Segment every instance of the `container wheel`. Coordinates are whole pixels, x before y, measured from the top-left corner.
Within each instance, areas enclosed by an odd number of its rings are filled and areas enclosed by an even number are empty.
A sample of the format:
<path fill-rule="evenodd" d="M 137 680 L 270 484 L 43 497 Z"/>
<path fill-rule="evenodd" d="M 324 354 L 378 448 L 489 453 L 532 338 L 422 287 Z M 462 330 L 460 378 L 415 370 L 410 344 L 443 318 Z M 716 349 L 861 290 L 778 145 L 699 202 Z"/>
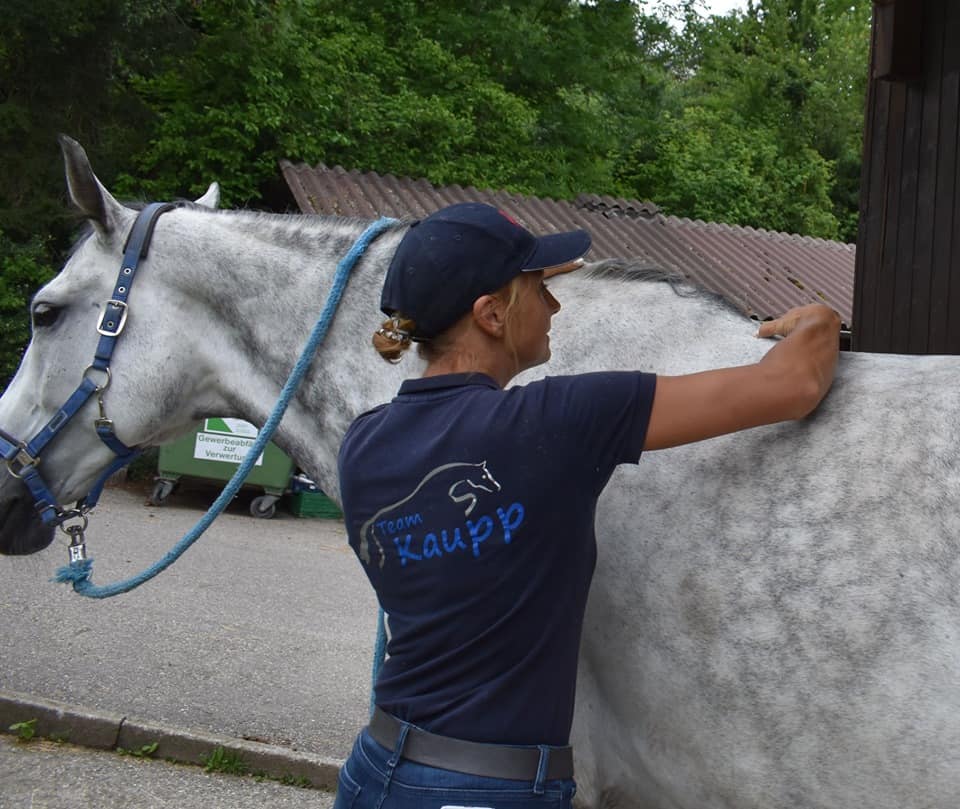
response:
<path fill-rule="evenodd" d="M 263 495 L 253 499 L 250 504 L 250 514 L 256 518 L 269 519 L 275 516 L 277 497 L 273 495 Z"/>
<path fill-rule="evenodd" d="M 163 504 L 175 488 L 175 481 L 164 479 L 158 479 L 155 482 L 147 503 L 153 506 L 159 506 Z"/>

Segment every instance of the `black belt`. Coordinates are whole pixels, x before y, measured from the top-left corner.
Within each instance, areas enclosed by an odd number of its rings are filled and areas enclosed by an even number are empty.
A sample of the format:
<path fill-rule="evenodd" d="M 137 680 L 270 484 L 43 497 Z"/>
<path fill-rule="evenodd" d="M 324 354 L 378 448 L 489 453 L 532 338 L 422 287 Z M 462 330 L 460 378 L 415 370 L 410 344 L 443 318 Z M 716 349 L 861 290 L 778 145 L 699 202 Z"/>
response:
<path fill-rule="evenodd" d="M 513 780 L 536 781 L 542 751 L 537 747 L 505 746 L 467 741 L 434 734 L 410 725 L 401 754 L 403 758 L 417 763 L 467 774 Z M 369 733 L 379 744 L 391 750 L 396 748 L 402 726 L 400 720 L 376 707 L 368 728 Z M 544 780 L 569 779 L 573 777 L 573 762 L 572 747 L 547 747 L 549 757 Z"/>

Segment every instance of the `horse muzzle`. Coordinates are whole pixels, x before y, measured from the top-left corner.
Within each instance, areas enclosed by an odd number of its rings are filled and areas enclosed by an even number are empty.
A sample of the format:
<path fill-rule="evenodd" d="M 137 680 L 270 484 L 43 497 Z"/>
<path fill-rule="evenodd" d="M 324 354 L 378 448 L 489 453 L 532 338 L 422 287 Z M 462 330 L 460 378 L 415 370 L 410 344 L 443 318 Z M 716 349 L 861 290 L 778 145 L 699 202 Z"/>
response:
<path fill-rule="evenodd" d="M 37 513 L 32 499 L 26 490 L 16 493 L 12 491 L 18 482 L 12 479 L 3 483 L 0 499 L 0 555 L 28 555 L 41 551 L 50 545 L 54 537 L 55 526 L 44 524 Z"/>

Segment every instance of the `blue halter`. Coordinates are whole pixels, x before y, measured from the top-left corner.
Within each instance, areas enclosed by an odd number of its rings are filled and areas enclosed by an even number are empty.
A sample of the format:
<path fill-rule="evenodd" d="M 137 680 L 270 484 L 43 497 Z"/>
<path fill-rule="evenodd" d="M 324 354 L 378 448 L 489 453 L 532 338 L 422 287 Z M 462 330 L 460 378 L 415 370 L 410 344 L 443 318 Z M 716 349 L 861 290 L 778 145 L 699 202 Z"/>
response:
<path fill-rule="evenodd" d="M 38 515 L 46 525 L 59 526 L 76 540 L 86 525 L 86 513 L 97 504 L 107 478 L 139 455 L 141 450 L 126 446 L 115 434 L 112 420 L 106 417 L 103 396 L 110 383 L 110 363 L 115 346 L 126 324 L 128 308 L 127 300 L 141 259 L 146 257 L 157 217 L 178 206 L 174 203 L 152 203 L 141 211 L 127 239 L 120 271 L 111 296 L 105 303 L 97 328 L 100 336 L 92 363 L 84 370 L 80 384 L 58 411 L 34 437 L 26 442 L 20 441 L 0 428 L 0 453 L 10 474 L 24 482 L 33 497 Z M 87 495 L 71 510 L 60 507 L 38 469 L 41 453 L 95 394 L 98 400 L 99 416 L 94 422 L 96 434 L 118 456 L 103 472 Z M 82 543 L 73 542 L 71 546 L 71 561 L 85 558 Z M 83 523 L 64 528 L 64 522 L 79 517 Z M 95 376 L 103 377 L 99 383 L 94 381 Z"/>
<path fill-rule="evenodd" d="M 125 581 L 101 587 L 94 586 L 90 580 L 93 559 L 87 559 L 84 538 L 88 512 L 95 506 L 108 477 L 138 456 L 141 450 L 125 446 L 114 433 L 112 421 L 106 418 L 102 395 L 110 383 L 109 365 L 115 345 L 126 323 L 130 288 L 140 260 L 146 257 L 157 218 L 178 205 L 173 203 L 151 203 L 141 211 L 128 237 L 120 272 L 111 297 L 106 303 L 96 331 L 101 335 L 92 364 L 84 371 L 81 383 L 56 414 L 31 440 L 23 443 L 0 429 L 0 454 L 11 474 L 24 482 L 33 496 L 38 513 L 45 524 L 58 526 L 71 536 L 70 565 L 57 571 L 56 580 L 72 583 L 76 592 L 94 598 L 105 598 L 133 589 L 168 567 L 199 537 L 232 498 L 272 435 L 330 326 L 351 271 L 370 243 L 385 230 L 394 224 L 396 220 L 381 218 L 368 226 L 337 266 L 332 287 L 322 313 L 284 387 L 278 401 L 244 460 L 217 500 L 191 531 L 164 557 L 145 571 Z M 69 510 L 60 507 L 39 473 L 40 453 L 94 394 L 98 396 L 100 415 L 95 421 L 96 432 L 117 456 L 98 479 L 88 494 Z M 99 386 L 91 379 L 90 372 L 101 372 L 106 376 Z M 64 527 L 65 522 L 78 517 L 80 522 Z"/>

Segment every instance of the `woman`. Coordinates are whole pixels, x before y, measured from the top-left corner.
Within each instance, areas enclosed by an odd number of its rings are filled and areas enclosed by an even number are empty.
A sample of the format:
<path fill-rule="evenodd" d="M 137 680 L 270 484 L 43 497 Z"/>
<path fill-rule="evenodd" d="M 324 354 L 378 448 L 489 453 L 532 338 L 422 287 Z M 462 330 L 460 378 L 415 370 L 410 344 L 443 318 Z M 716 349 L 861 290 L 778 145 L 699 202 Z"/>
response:
<path fill-rule="evenodd" d="M 343 506 L 349 538 L 390 620 L 389 654 L 375 687 L 377 709 L 340 773 L 337 808 L 423 807 L 569 807 L 575 789 L 569 740 L 582 618 L 596 556 L 594 514 L 598 497 L 618 463 L 636 463 L 643 450 L 659 449 L 809 414 L 829 390 L 838 357 L 839 317 L 825 306 L 806 306 L 760 326 L 760 336 L 784 336 L 757 364 L 676 377 L 628 371 L 549 378 L 505 390 L 512 377 L 549 359 L 549 322 L 561 306 L 543 284 L 544 274 L 571 269 L 591 245 L 583 230 L 537 238 L 494 207 L 469 202 L 444 209 L 411 226 L 388 268 L 380 306 L 389 318 L 373 338 L 376 349 L 393 361 L 415 340 L 428 364 L 422 379 L 405 380 L 395 400 L 360 416 L 346 433 L 339 459 Z"/>

